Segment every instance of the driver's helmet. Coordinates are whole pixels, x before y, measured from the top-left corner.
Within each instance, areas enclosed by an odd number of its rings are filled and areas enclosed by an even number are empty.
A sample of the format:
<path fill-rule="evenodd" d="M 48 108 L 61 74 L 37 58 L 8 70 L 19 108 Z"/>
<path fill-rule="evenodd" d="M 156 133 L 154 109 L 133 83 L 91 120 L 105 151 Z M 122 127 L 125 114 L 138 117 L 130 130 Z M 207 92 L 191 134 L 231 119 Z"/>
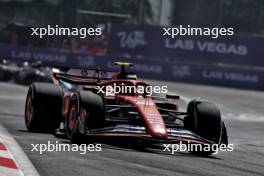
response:
<path fill-rule="evenodd" d="M 133 65 L 132 63 L 122 62 L 115 62 L 114 65 L 118 66 L 122 67 L 121 68 L 120 72 L 114 75 L 113 78 L 116 79 L 137 79 L 137 78 L 136 74 L 128 71 L 127 70 L 126 68 L 128 67 L 132 67 Z"/>

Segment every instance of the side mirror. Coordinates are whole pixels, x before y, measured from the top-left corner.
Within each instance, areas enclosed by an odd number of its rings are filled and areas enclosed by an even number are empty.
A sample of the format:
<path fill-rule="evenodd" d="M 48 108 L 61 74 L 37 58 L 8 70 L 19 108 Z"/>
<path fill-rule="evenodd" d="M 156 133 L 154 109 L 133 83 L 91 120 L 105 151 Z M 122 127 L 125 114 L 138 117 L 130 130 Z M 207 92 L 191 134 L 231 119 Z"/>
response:
<path fill-rule="evenodd" d="M 172 99 L 176 100 L 180 99 L 180 96 L 175 94 L 166 94 L 166 98 L 168 99 Z"/>
<path fill-rule="evenodd" d="M 169 100 L 172 100 L 172 103 L 175 104 L 176 104 L 176 100 L 179 100 L 180 98 L 180 96 L 175 94 L 166 94 L 166 98 Z"/>

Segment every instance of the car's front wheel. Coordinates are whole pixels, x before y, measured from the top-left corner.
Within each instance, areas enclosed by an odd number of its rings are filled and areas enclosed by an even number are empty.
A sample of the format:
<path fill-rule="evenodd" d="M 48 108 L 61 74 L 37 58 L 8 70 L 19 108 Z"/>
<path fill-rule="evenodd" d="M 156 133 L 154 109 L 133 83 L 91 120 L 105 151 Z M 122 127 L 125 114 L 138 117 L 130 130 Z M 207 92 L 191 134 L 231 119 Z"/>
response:
<path fill-rule="evenodd" d="M 187 111 L 189 115 L 185 118 L 184 124 L 186 128 L 198 135 L 212 142 L 216 145 L 222 143 L 227 144 L 227 136 L 226 129 L 224 123 L 223 121 L 222 123 L 221 115 L 219 110 L 214 104 L 210 102 L 193 100 L 188 104 Z M 210 149 L 211 150 L 205 151 L 203 147 L 200 151 L 190 151 L 195 154 L 208 155 L 212 154 L 214 151 Z"/>

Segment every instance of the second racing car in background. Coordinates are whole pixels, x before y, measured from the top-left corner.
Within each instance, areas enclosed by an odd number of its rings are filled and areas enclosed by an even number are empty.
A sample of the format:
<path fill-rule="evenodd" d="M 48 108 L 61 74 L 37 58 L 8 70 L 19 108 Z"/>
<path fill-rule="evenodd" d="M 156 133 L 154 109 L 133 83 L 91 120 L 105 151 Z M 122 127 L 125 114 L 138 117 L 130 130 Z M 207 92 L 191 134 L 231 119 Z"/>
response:
<path fill-rule="evenodd" d="M 18 63 L 12 62 L 8 60 L 3 59 L 2 61 L 1 59 L 0 68 L 0 81 L 6 82 L 11 80 L 14 76 L 15 75 L 16 75 L 19 69 L 18 65 L 16 64 Z"/>
<path fill-rule="evenodd" d="M 132 137 L 136 138 L 156 144 L 163 143 L 174 143 L 181 142 L 197 144 L 207 144 L 211 145 L 216 144 L 223 144 L 227 145 L 228 141 L 226 128 L 218 108 L 213 103 L 199 99 L 195 99 L 188 103 L 186 112 L 179 111 L 179 105 L 177 101 L 180 97 L 174 94 L 148 96 L 145 90 L 141 93 L 115 93 L 108 95 L 98 89 L 104 90 L 115 85 L 126 86 L 142 87 L 146 88 L 149 84 L 138 79 L 134 73 L 127 71 L 132 64 L 128 63 L 117 62 L 116 65 L 121 66 L 121 71 L 116 72 L 103 70 L 97 68 L 93 69 L 63 68 L 53 69 L 53 84 L 49 83 L 34 83 L 29 87 L 25 107 L 25 123 L 28 130 L 32 132 L 52 132 L 62 126 L 65 129 L 67 137 L 74 142 L 81 139 L 83 135 L 90 137 L 105 136 L 113 138 L 122 136 L 127 138 Z M 214 152 L 210 150 L 208 151 L 198 151 L 193 153 L 209 155 Z"/>
<path fill-rule="evenodd" d="M 51 70 L 49 67 L 45 66 L 43 66 L 41 61 L 36 61 L 36 62 L 29 63 L 31 62 L 23 62 L 22 66 L 20 67 L 19 68 L 16 74 L 15 76 L 14 74 L 14 79 L 15 83 L 26 85 L 29 85 L 34 82 L 52 82 L 51 75 Z"/>
<path fill-rule="evenodd" d="M 52 82 L 51 75 L 51 69 L 48 67 L 43 65 L 41 61 L 31 62 L 25 61 L 21 62 L 17 62 L 9 60 L 2 60 L 2 62 L 0 65 L 0 81 L 6 82 L 11 81 L 15 83 L 25 85 L 29 85 L 34 82 Z"/>

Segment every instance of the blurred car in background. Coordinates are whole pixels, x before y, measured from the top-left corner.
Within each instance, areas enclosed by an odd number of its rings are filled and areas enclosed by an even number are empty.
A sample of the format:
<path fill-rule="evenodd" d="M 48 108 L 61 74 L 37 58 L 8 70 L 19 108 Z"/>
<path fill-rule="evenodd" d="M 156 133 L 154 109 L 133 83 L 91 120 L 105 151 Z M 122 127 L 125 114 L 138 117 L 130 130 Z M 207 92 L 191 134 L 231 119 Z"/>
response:
<path fill-rule="evenodd" d="M 9 61 L 10 60 L 3 60 L 1 61 L 0 66 L 0 81 L 6 82 L 11 80 L 16 73 L 18 72 L 19 68 L 17 64 L 17 63 Z"/>
<path fill-rule="evenodd" d="M 43 65 L 41 61 L 31 62 L 24 61 L 23 63 L 13 62 L 9 60 L 2 60 L 2 62 L 0 65 L 0 81 L 6 82 L 10 81 L 19 84 L 25 85 L 29 85 L 33 82 L 52 82 L 50 74 L 51 74 L 51 71 L 49 67 Z"/>
<path fill-rule="evenodd" d="M 49 67 L 43 66 L 42 62 L 40 61 L 36 61 L 38 62 L 29 63 L 31 62 L 23 62 L 22 66 L 20 67 L 19 68 L 17 73 L 15 74 L 14 79 L 15 83 L 26 85 L 30 85 L 33 82 L 52 82 L 51 77 L 50 78 L 51 71 Z"/>

